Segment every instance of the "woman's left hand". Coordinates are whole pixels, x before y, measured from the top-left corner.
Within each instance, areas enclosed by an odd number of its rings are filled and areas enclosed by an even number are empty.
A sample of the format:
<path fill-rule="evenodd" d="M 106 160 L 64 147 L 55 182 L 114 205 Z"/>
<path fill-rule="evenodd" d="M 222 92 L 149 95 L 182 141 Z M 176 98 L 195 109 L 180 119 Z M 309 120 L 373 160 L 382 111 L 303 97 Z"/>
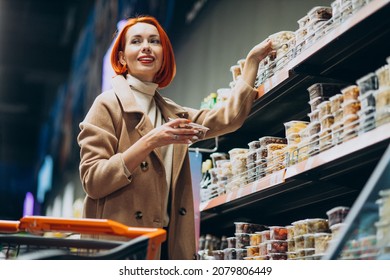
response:
<path fill-rule="evenodd" d="M 148 141 L 149 145 L 153 148 L 164 146 L 171 144 L 190 144 L 194 141 L 199 140 L 201 135 L 199 130 L 188 125 L 191 121 L 187 119 L 181 118 L 170 120 L 170 121 L 160 126 L 155 128 L 146 135 L 145 140 Z"/>

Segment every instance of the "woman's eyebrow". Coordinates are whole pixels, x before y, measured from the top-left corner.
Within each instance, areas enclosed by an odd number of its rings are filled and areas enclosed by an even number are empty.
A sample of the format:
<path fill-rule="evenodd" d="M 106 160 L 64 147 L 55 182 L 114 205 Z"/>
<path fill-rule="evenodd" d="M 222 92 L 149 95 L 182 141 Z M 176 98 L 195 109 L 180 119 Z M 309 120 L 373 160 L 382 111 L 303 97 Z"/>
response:
<path fill-rule="evenodd" d="M 130 36 L 132 37 L 143 37 L 143 35 L 139 34 L 135 34 L 135 35 Z M 159 37 L 159 35 L 157 34 L 152 34 L 147 37 Z"/>

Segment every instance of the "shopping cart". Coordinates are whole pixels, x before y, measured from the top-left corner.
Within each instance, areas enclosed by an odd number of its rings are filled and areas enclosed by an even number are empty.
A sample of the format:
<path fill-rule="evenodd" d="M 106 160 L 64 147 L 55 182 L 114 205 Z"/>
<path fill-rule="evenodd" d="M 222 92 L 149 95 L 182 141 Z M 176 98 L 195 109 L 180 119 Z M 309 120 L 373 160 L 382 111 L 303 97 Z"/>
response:
<path fill-rule="evenodd" d="M 162 242 L 166 241 L 166 231 L 158 228 L 129 227 L 120 223 L 106 219 L 76 219 L 60 218 L 41 216 L 26 216 L 17 221 L 0 221 L 0 259 L 33 259 L 46 260 L 50 259 L 63 260 L 112 260 L 127 259 L 136 260 L 155 259 L 159 248 Z M 100 239 L 89 239 L 81 238 L 80 235 L 104 236 L 105 235 L 125 237 L 127 241 L 120 241 Z"/>

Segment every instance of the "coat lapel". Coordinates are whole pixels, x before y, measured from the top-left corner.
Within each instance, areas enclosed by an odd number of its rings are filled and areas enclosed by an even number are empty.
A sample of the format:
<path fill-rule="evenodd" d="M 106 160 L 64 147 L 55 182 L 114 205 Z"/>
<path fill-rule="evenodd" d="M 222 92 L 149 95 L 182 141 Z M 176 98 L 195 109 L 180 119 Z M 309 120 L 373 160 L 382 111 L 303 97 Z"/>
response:
<path fill-rule="evenodd" d="M 114 77 L 112 81 L 113 88 L 115 93 L 119 100 L 122 106 L 124 113 L 132 114 L 132 115 L 136 114 L 140 116 L 139 122 L 134 127 L 138 134 L 142 137 L 152 130 L 154 128 L 149 118 L 145 115 L 143 111 L 140 110 L 137 104 L 133 93 L 131 88 L 126 80 L 123 76 L 119 75 Z M 161 151 L 158 149 L 153 150 L 161 162 L 163 162 L 162 157 Z"/>
<path fill-rule="evenodd" d="M 140 111 L 138 107 L 131 89 L 126 80 L 123 76 L 119 75 L 114 77 L 112 83 L 114 90 L 122 106 L 124 112 L 127 113 L 140 114 L 140 121 L 135 127 L 140 136 L 142 137 L 154 128 L 149 119 L 145 116 L 144 112 Z M 164 99 L 157 91 L 154 97 L 157 105 L 161 112 L 166 122 L 171 118 L 188 118 L 188 112 L 181 107 L 167 102 Z M 175 186 L 183 162 L 188 150 L 187 145 L 174 145 L 173 160 L 172 186 Z M 162 163 L 163 161 L 160 149 L 155 149 L 154 151 Z"/>
<path fill-rule="evenodd" d="M 171 118 L 188 118 L 188 112 L 181 107 L 167 102 L 165 100 L 157 91 L 155 95 L 156 105 L 159 107 L 164 118 L 167 122 Z M 175 193 L 175 188 L 177 180 L 181 170 L 184 159 L 188 152 L 188 145 L 174 145 L 173 157 L 172 174 L 172 195 L 176 194 Z"/>

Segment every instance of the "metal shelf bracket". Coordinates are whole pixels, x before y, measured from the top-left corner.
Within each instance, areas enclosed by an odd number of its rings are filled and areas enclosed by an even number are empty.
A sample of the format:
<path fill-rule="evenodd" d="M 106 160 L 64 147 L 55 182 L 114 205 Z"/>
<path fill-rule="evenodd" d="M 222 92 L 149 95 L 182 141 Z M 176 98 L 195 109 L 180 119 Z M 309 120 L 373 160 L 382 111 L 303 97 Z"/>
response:
<path fill-rule="evenodd" d="M 198 153 L 213 153 L 217 151 L 219 147 L 219 139 L 217 135 L 214 139 L 215 140 L 215 144 L 214 148 L 210 149 L 206 148 L 193 147 L 189 147 L 189 151 L 195 152 Z"/>

